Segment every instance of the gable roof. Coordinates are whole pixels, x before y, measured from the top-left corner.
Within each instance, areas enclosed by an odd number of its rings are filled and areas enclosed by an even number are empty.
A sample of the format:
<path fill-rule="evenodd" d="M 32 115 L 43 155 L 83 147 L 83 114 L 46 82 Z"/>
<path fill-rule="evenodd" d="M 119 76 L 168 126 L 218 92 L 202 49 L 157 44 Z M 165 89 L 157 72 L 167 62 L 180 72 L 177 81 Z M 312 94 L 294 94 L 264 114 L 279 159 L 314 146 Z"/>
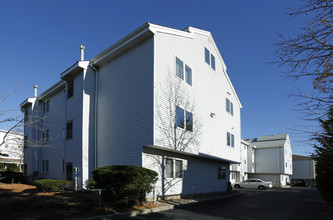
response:
<path fill-rule="evenodd" d="M 289 134 L 278 134 L 274 135 L 270 135 L 260 136 L 258 138 L 246 139 L 250 144 L 255 146 L 258 148 L 269 148 L 280 147 L 284 147 L 285 144 L 289 137 Z"/>
<path fill-rule="evenodd" d="M 146 22 L 141 26 L 124 37 L 120 40 L 103 51 L 93 58 L 91 60 L 93 65 L 98 67 L 104 62 L 109 59 L 116 56 L 123 51 L 125 51 L 134 46 L 158 33 L 166 33 L 181 37 L 193 39 L 196 34 L 207 36 L 212 40 L 213 45 L 215 49 L 218 53 L 218 56 L 222 63 L 223 72 L 232 91 L 235 96 L 240 108 L 242 108 L 242 105 L 231 81 L 227 73 L 227 68 L 220 52 L 211 33 L 211 32 L 192 27 L 190 26 L 182 30 L 167 27 Z"/>

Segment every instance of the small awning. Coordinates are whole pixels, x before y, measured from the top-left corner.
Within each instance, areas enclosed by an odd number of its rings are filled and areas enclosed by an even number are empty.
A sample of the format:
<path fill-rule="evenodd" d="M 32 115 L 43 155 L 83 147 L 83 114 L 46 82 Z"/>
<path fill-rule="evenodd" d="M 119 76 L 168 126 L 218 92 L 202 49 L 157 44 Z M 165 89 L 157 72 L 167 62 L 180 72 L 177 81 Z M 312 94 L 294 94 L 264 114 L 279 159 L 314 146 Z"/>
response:
<path fill-rule="evenodd" d="M 165 147 L 163 147 L 155 145 L 150 145 L 146 146 L 143 146 L 143 148 L 155 149 L 156 150 L 168 152 L 182 155 L 201 159 L 210 160 L 226 163 L 239 164 L 241 163 L 239 162 L 230 160 L 214 156 L 202 153 L 199 152 L 199 154 L 195 154 L 187 152 L 176 150 Z"/>

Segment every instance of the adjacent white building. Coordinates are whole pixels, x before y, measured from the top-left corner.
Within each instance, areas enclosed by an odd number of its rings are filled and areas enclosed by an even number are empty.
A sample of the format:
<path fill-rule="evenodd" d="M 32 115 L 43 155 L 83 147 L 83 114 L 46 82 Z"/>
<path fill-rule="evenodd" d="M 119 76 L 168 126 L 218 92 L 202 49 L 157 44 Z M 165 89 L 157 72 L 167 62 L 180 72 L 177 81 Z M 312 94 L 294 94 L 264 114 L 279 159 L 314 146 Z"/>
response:
<path fill-rule="evenodd" d="M 193 193 L 207 193 L 227 190 L 229 179 L 229 163 L 240 163 L 241 133 L 240 115 L 242 106 L 228 75 L 226 66 L 210 32 L 191 27 L 182 30 L 178 30 L 149 23 L 146 23 L 89 61 L 84 60 L 84 46 L 81 47 L 81 59 L 61 74 L 59 82 L 39 95 L 35 91 L 35 96 L 24 101 L 21 106 L 26 115 L 25 137 L 30 145 L 24 157 L 28 174 L 37 173 L 41 178 L 73 179 L 73 167 L 78 169 L 78 189 L 85 188 L 85 181 L 91 177 L 91 172 L 94 168 L 107 165 L 122 164 L 138 165 L 158 171 L 159 179 L 156 185 L 156 194 L 160 196 L 184 195 Z M 29 126 L 36 123 L 39 126 Z"/>
<path fill-rule="evenodd" d="M 306 156 L 296 155 L 292 155 L 293 162 L 292 160 L 293 173 L 291 177 L 291 180 L 292 182 L 297 179 L 302 179 L 306 181 L 308 185 L 315 185 L 316 174 L 315 170 L 315 166 L 316 162 L 315 161 L 312 157 Z"/>
<path fill-rule="evenodd" d="M 9 164 L 14 164 L 19 167 L 23 164 L 23 134 L 14 132 L 9 132 L 4 130 L 0 130 L 0 162 L 1 166 L 0 167 L 0 171 L 1 169 L 5 170 Z"/>
<path fill-rule="evenodd" d="M 248 173 L 248 178 L 259 178 L 267 181 L 271 181 L 274 186 L 284 186 L 289 184 L 293 169 L 292 158 L 292 151 L 290 141 L 289 134 L 280 134 L 276 135 L 271 135 L 261 136 L 257 138 L 245 140 L 255 147 L 254 154 L 255 159 L 254 166 L 254 173 Z"/>
<path fill-rule="evenodd" d="M 255 146 L 244 140 L 241 140 L 240 157 L 241 164 L 234 164 L 230 165 L 230 182 L 233 183 L 241 181 L 243 181 L 249 178 L 248 175 L 255 172 Z"/>

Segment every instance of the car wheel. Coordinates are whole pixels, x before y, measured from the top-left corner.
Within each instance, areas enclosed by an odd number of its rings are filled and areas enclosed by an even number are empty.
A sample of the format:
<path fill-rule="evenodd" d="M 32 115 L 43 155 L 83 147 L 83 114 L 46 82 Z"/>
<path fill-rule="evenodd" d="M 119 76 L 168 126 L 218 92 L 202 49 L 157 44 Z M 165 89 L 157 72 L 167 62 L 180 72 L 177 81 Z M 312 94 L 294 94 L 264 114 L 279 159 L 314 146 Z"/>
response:
<path fill-rule="evenodd" d="M 236 184 L 235 186 L 234 184 L 234 188 L 240 188 L 240 185 Z"/>
<path fill-rule="evenodd" d="M 261 190 L 267 189 L 266 188 L 266 187 L 261 185 L 257 188 Z"/>

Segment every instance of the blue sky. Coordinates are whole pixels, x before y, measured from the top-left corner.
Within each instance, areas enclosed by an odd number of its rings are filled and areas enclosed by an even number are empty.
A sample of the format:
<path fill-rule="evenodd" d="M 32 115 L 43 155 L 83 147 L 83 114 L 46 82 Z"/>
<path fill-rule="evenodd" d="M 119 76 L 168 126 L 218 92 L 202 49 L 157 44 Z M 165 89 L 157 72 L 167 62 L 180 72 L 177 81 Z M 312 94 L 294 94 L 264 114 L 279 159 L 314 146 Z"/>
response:
<path fill-rule="evenodd" d="M 39 85 L 39 93 L 45 90 L 59 80 L 59 75 L 79 59 L 79 45 L 83 43 L 86 47 L 85 59 L 90 59 L 144 23 L 149 22 L 178 29 L 182 29 L 189 26 L 207 30 L 211 32 L 228 68 L 228 73 L 243 105 L 242 114 L 242 138 L 249 138 L 264 135 L 283 133 L 289 133 L 291 137 L 293 153 L 305 155 L 313 151 L 311 145 L 305 143 L 307 136 L 297 131 L 303 129 L 314 129 L 315 124 L 301 120 L 301 116 L 296 110 L 296 101 L 288 97 L 288 93 L 295 92 L 296 88 L 301 88 L 306 91 L 311 91 L 311 84 L 306 81 L 295 81 L 284 80 L 282 76 L 283 69 L 266 63 L 273 60 L 274 43 L 277 39 L 277 33 L 292 34 L 297 32 L 297 28 L 305 24 L 306 18 L 291 19 L 286 13 L 288 8 L 295 8 L 301 2 L 288 0 L 270 1 L 265 0 L 241 1 L 237 0 L 233 1 L 214 0 L 210 1 L 176 1 L 136 0 L 111 1 L 107 0 L 89 1 L 38 0 L 24 1 L 2 1 L 0 8 L 0 48 L 1 76 L 0 97 L 6 96 L 18 86 L 18 90 L 0 105 L 0 110 L 5 111 L 6 115 L 19 114 L 19 111 L 7 111 L 17 109 L 22 101 L 29 97 L 33 96 L 33 85 Z M 0 129 L 9 129 L 10 123 L 1 123 Z"/>

